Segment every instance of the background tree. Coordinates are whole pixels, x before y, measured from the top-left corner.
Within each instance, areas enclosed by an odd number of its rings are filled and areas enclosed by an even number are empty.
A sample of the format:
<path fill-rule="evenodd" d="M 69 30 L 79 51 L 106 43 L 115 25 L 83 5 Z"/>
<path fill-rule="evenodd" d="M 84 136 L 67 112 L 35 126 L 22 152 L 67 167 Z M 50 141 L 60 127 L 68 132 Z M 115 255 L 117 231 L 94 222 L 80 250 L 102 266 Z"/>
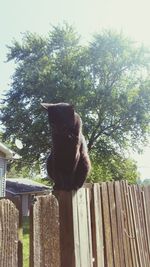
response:
<path fill-rule="evenodd" d="M 127 159 L 124 153 L 130 147 L 137 149 L 146 141 L 149 132 L 150 110 L 150 81 L 148 77 L 149 65 L 150 62 L 149 53 L 145 48 L 136 46 L 131 41 L 120 34 L 108 31 L 95 35 L 90 44 L 86 46 L 80 44 L 80 39 L 78 35 L 71 26 L 64 25 L 62 27 L 54 27 L 46 38 L 28 32 L 24 35 L 21 43 L 14 41 L 11 47 L 9 47 L 8 60 L 15 60 L 16 66 L 12 81 L 11 87 L 6 96 L 1 115 L 2 122 L 5 126 L 5 131 L 3 137 L 7 141 L 11 136 L 11 140 L 16 137 L 22 140 L 24 147 L 21 152 L 23 159 L 21 163 L 23 165 L 29 166 L 40 161 L 47 154 L 50 149 L 50 134 L 48 124 L 47 116 L 40 105 L 41 102 L 68 102 L 74 104 L 76 109 L 80 114 L 84 123 L 84 132 L 86 136 L 90 153 L 94 163 L 94 168 L 90 179 L 95 180 L 99 169 L 99 179 L 104 178 L 115 179 L 130 178 L 127 169 L 131 170 L 133 180 L 137 175 L 135 164 Z"/>

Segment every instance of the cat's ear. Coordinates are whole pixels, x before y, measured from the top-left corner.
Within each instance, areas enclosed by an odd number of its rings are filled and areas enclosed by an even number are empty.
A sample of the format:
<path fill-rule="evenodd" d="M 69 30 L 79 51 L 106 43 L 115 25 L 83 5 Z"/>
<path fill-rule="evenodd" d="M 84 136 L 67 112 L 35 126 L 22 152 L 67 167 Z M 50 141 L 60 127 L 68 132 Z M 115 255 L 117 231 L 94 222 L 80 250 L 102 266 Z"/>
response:
<path fill-rule="evenodd" d="M 49 103 L 41 103 L 42 107 L 44 107 L 47 111 L 49 107 L 53 105 Z"/>
<path fill-rule="evenodd" d="M 69 107 L 69 111 L 68 115 L 70 119 L 71 121 L 72 119 L 73 118 L 75 113 L 74 107 L 75 106 L 71 104 Z"/>
<path fill-rule="evenodd" d="M 72 104 L 71 103 L 70 107 L 74 112 L 74 105 Z"/>

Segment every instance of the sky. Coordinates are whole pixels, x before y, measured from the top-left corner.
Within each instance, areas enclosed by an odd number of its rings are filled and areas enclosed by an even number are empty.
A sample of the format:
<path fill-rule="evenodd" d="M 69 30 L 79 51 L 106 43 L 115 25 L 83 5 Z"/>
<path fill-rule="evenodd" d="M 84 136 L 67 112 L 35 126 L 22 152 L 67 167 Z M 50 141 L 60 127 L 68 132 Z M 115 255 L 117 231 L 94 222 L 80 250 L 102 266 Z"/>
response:
<path fill-rule="evenodd" d="M 74 26 L 84 42 L 89 42 L 93 34 L 102 30 L 110 28 L 114 30 L 121 31 L 126 35 L 138 43 L 142 43 L 150 47 L 150 1 L 148 0 L 52 0 L 0 0 L 0 68 L 1 72 L 0 87 L 0 98 L 9 88 L 9 87 L 14 69 L 14 65 L 12 62 L 6 63 L 6 57 L 8 50 L 7 46 L 11 45 L 13 39 L 21 40 L 22 34 L 27 31 L 39 33 L 44 36 L 47 35 L 50 30 L 52 25 L 62 24 L 64 21 Z M 136 154 L 133 155 L 136 160 L 143 179 L 150 177 L 150 169 L 149 165 L 150 153 L 150 145 L 144 149 L 144 154 L 141 156 Z"/>

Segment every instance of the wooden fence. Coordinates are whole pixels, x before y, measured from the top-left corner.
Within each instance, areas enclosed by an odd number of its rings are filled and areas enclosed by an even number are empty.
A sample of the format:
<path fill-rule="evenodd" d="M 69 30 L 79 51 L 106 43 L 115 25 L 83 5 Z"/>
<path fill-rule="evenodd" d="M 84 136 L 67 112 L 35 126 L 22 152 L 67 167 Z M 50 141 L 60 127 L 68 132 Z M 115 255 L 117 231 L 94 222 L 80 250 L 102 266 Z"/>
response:
<path fill-rule="evenodd" d="M 36 197 L 32 203 L 30 217 L 30 267 L 150 267 L 150 186 L 142 187 L 135 185 L 130 186 L 125 182 L 109 182 L 99 184 L 89 185 L 80 189 L 76 192 L 69 192 L 57 191 L 52 195 Z M 0 267 L 22 267 L 22 265 L 21 218 L 20 204 L 18 200 L 0 199 Z"/>

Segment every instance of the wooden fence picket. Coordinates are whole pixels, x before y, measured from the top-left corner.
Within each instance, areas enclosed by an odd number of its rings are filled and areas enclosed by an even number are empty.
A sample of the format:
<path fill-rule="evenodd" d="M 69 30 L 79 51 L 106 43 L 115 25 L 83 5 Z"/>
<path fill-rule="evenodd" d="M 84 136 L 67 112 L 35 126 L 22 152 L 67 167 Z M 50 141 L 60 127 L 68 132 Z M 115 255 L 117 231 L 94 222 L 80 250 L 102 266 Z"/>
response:
<path fill-rule="evenodd" d="M 108 192 L 107 183 L 102 183 L 101 187 L 102 197 L 102 201 L 103 219 L 104 232 L 105 246 L 105 262 L 104 266 L 109 267 L 109 266 L 114 267 L 113 249 L 112 234 L 111 229 L 111 225 L 110 210 Z"/>
<path fill-rule="evenodd" d="M 67 266 L 71 267 L 75 267 L 75 251 L 74 238 L 73 219 L 73 211 L 72 196 L 73 192 L 58 191 L 54 192 L 59 204 L 59 210 L 60 230 L 60 253 L 61 263 L 61 267 L 65 267 Z"/>
<path fill-rule="evenodd" d="M 141 233 L 141 249 L 143 252 L 143 266 L 148 267 L 149 267 L 150 263 L 148 255 L 148 246 L 147 241 L 146 228 L 146 224 L 144 214 L 143 198 L 142 194 L 143 196 L 143 191 L 141 187 L 137 186 L 136 185 L 137 197 L 137 202 L 139 213 L 139 225 L 140 229 L 139 230 Z"/>
<path fill-rule="evenodd" d="M 60 242 L 59 235 L 60 237 L 59 216 L 59 208 L 58 203 L 55 197 L 51 195 L 52 196 L 44 196 L 36 197 L 32 206 L 31 210 L 30 221 L 31 219 L 30 230 L 32 234 L 30 241 L 30 267 L 61 267 L 60 258 Z"/>
<path fill-rule="evenodd" d="M 128 215 L 129 219 L 130 223 L 129 221 L 130 229 L 130 234 L 129 236 L 131 247 L 132 263 L 133 267 L 139 267 L 139 263 L 137 250 L 136 241 L 136 233 L 134 225 L 135 224 L 134 221 L 134 210 L 132 208 L 132 196 L 131 187 L 126 184 L 127 189 L 128 191 L 127 196 L 128 210 L 129 214 Z"/>
<path fill-rule="evenodd" d="M 121 183 L 120 189 L 121 188 L 122 201 L 123 213 L 122 211 L 123 227 L 123 240 L 124 246 L 125 258 L 126 266 L 131 267 L 132 267 L 132 256 L 131 251 L 130 234 L 131 236 L 130 230 L 128 214 L 127 196 L 127 194 L 126 190 L 125 183 L 123 180 Z"/>
<path fill-rule="evenodd" d="M 122 203 L 121 194 L 121 183 L 118 181 L 114 183 L 115 191 L 116 210 L 117 222 L 118 241 L 119 251 L 119 256 L 121 264 L 121 267 L 126 267 L 125 257 L 124 246 L 124 241 L 123 243 L 124 235 L 124 226 L 123 222 L 124 216 Z"/>
<path fill-rule="evenodd" d="M 146 186 L 148 187 L 144 187 L 143 190 L 142 198 L 143 200 L 143 209 L 145 222 L 146 230 L 147 247 L 148 262 L 150 262 L 150 186 Z"/>
<path fill-rule="evenodd" d="M 19 248 L 19 212 L 14 203 L 8 199 L 0 199 L 0 266 L 3 267 L 20 267 L 19 264 L 18 250 Z"/>
<path fill-rule="evenodd" d="M 94 261 L 93 263 L 93 267 L 104 267 L 104 245 L 103 226 L 102 209 L 101 190 L 100 184 L 96 183 L 93 186 L 92 194 L 91 211 L 91 218 L 92 222 L 91 226 L 92 230 L 92 234 L 93 252 L 93 257 Z"/>
<path fill-rule="evenodd" d="M 117 223 L 116 206 L 115 196 L 114 187 L 114 183 L 112 182 L 108 182 L 108 194 L 109 198 L 110 216 L 110 221 L 112 236 L 112 244 L 113 250 L 114 266 L 116 267 L 120 267 L 121 265 L 120 259 L 119 256 L 119 248 L 118 244 L 119 244 L 117 228 Z"/>
<path fill-rule="evenodd" d="M 75 267 L 93 267 L 92 245 L 91 226 L 90 206 L 89 199 L 89 189 L 84 188 L 80 188 L 77 192 L 74 193 L 73 200 L 73 211 L 74 233 L 75 243 L 77 247 L 75 245 L 75 251 L 78 250 L 78 252 L 75 259 L 76 263 Z M 77 237 L 75 234 L 78 227 L 78 233 Z M 80 259 L 80 263 L 77 264 L 77 263 Z M 80 256 L 79 257 L 79 258 L 76 257 Z"/>

